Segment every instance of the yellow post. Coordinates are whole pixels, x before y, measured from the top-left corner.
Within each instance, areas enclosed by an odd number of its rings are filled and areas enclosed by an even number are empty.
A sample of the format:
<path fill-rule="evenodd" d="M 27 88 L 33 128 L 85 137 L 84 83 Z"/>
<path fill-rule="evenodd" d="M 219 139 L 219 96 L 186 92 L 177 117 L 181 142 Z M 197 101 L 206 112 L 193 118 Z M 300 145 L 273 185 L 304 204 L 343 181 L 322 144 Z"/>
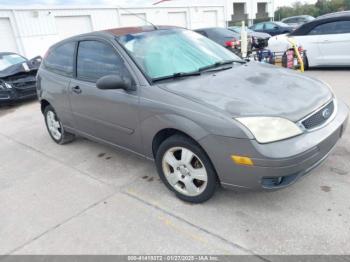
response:
<path fill-rule="evenodd" d="M 290 38 L 288 38 L 288 41 L 291 43 L 294 50 L 297 56 L 298 61 L 300 64 L 300 71 L 303 72 L 304 72 L 304 63 L 300 53 L 299 52 L 298 46 L 297 45 L 294 39 Z"/>

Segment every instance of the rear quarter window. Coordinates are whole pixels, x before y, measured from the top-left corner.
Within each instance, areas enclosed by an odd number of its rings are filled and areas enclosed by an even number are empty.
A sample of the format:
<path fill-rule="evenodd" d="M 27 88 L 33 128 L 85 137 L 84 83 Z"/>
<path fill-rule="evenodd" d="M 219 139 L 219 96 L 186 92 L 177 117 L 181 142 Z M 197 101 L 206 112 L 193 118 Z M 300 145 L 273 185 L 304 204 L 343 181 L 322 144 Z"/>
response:
<path fill-rule="evenodd" d="M 48 70 L 64 76 L 73 77 L 74 55 L 76 43 L 74 42 L 70 42 L 54 47 L 53 49 L 49 50 L 48 54 L 44 60 L 43 63 L 44 67 Z"/>

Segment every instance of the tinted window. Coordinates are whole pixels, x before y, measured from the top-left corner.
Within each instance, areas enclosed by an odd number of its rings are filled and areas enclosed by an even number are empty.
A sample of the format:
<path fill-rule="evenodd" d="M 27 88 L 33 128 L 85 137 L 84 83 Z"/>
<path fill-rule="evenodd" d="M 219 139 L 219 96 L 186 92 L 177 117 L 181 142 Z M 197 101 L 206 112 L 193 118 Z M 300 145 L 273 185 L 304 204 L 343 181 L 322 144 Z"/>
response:
<path fill-rule="evenodd" d="M 339 34 L 350 33 L 350 21 L 335 21 L 337 22 L 333 22 L 322 24 L 317 26 L 308 33 L 311 35 L 315 35 L 334 34 Z"/>
<path fill-rule="evenodd" d="M 257 24 L 253 26 L 253 30 L 263 30 L 264 24 L 262 23 L 258 23 L 260 24 Z"/>
<path fill-rule="evenodd" d="M 196 30 L 196 32 L 202 35 L 207 37 L 208 36 L 207 33 L 201 30 Z"/>
<path fill-rule="evenodd" d="M 209 31 L 214 35 L 221 37 L 230 37 L 228 38 L 234 37 L 238 34 L 233 32 L 233 31 L 223 28 L 216 28 Z"/>
<path fill-rule="evenodd" d="M 297 18 L 291 18 L 287 19 L 281 21 L 284 23 L 296 23 L 297 22 Z"/>
<path fill-rule="evenodd" d="M 276 25 L 273 23 L 265 23 L 265 29 L 270 30 L 275 29 Z"/>
<path fill-rule="evenodd" d="M 95 41 L 84 41 L 79 43 L 78 53 L 77 60 L 77 77 L 80 79 L 92 82 L 96 82 L 100 78 L 107 75 L 116 74 L 121 76 L 130 75 L 122 59 L 115 51 L 112 47 L 107 44 L 101 42 Z"/>
<path fill-rule="evenodd" d="M 44 64 L 46 68 L 59 74 L 67 76 L 72 76 L 73 74 L 73 60 L 75 48 L 75 42 L 71 42 L 64 44 L 54 48 L 54 49 L 50 50 L 47 56 L 44 61 Z"/>
<path fill-rule="evenodd" d="M 274 24 L 278 25 L 280 27 L 289 27 L 289 25 L 282 22 L 274 22 Z"/>

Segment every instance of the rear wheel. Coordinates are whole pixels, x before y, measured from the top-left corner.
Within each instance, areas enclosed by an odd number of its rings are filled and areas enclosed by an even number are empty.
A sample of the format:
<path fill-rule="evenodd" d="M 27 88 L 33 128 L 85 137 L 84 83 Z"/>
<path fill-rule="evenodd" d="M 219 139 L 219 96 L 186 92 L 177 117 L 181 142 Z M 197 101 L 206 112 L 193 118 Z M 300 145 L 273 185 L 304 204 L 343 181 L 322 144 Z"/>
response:
<path fill-rule="evenodd" d="M 62 124 L 57 115 L 54 109 L 51 105 L 49 105 L 45 107 L 44 114 L 46 126 L 49 133 L 52 139 L 58 144 L 65 144 L 70 142 L 74 140 L 75 136 L 72 134 L 65 131 Z"/>
<path fill-rule="evenodd" d="M 304 66 L 304 70 L 308 70 L 309 68 L 309 64 L 307 54 L 305 50 L 303 53 L 303 60 Z"/>
<path fill-rule="evenodd" d="M 157 151 L 156 160 L 157 169 L 160 176 L 165 185 L 177 195 L 177 197 L 185 201 L 196 203 L 201 203 L 211 198 L 215 192 L 217 184 L 217 178 L 216 173 L 207 155 L 199 145 L 189 138 L 179 135 L 174 135 L 163 142 Z"/>

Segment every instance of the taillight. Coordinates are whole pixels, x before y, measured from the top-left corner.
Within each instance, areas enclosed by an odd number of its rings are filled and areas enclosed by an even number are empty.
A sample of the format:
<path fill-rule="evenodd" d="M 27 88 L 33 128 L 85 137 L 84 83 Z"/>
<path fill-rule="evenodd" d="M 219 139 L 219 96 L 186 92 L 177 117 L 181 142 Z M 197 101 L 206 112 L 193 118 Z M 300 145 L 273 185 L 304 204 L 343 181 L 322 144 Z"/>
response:
<path fill-rule="evenodd" d="M 228 41 L 225 42 L 225 46 L 228 47 L 235 48 L 235 47 L 240 45 L 240 41 L 234 38 L 232 40 Z"/>
<path fill-rule="evenodd" d="M 48 49 L 45 53 L 43 57 L 43 59 L 46 59 L 47 55 L 48 56 L 50 49 Z"/>
<path fill-rule="evenodd" d="M 226 41 L 225 44 L 226 47 L 234 47 L 234 42 L 232 41 Z"/>

